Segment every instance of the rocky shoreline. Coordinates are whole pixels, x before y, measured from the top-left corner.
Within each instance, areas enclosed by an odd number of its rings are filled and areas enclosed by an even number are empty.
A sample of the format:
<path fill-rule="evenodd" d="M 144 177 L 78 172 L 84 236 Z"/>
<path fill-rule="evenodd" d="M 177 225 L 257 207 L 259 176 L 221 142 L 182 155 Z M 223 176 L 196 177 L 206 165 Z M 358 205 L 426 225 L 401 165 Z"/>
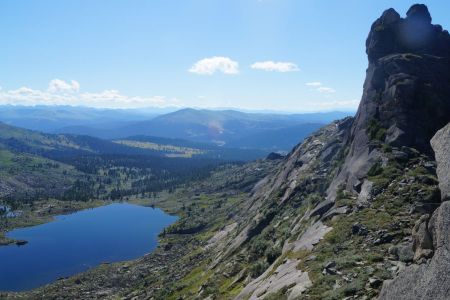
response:
<path fill-rule="evenodd" d="M 23 240 L 17 240 L 11 239 L 5 236 L 6 233 L 15 229 L 33 226 L 50 222 L 54 219 L 55 216 L 69 214 L 79 211 L 110 204 L 113 202 L 98 200 L 86 202 L 79 202 L 71 201 L 71 202 L 55 200 L 50 200 L 46 201 L 34 202 L 32 207 L 28 206 L 24 206 L 20 207 L 20 214 L 12 217 L 4 218 L 0 218 L 0 247 L 15 244 L 18 246 L 26 245 L 27 241 Z"/>

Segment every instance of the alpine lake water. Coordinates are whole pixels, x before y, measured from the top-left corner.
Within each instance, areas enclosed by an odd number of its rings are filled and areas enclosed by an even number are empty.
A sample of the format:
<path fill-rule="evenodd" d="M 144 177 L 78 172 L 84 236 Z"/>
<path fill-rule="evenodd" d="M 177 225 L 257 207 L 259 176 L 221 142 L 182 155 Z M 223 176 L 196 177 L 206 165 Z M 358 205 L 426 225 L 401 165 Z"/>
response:
<path fill-rule="evenodd" d="M 17 229 L 7 233 L 7 237 L 19 240 L 27 240 L 27 244 L 21 246 L 11 245 L 0 247 L 0 291 L 22 291 L 32 289 L 71 275 L 90 269 L 102 263 L 122 261 L 138 258 L 150 252 L 156 248 L 158 234 L 166 227 L 176 221 L 177 217 L 169 215 L 158 209 L 124 203 L 117 203 L 81 211 L 66 215 L 57 216 L 52 222 L 31 227 Z"/>

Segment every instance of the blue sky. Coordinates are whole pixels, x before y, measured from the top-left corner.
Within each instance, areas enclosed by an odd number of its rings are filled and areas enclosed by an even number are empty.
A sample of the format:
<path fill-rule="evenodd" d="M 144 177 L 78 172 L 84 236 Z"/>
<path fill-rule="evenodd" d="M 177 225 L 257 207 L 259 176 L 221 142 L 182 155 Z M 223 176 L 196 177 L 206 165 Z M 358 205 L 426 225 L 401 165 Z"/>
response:
<path fill-rule="evenodd" d="M 133 0 L 75 0 L 69 1 L 47 0 L 1 0 L 0 5 L 0 33 L 1 39 L 0 62 L 0 104 L 64 104 L 103 107 L 184 106 L 201 107 L 232 107 L 246 109 L 262 109 L 298 112 L 302 111 L 343 110 L 355 109 L 361 96 L 367 61 L 364 44 L 371 24 L 386 8 L 393 7 L 403 16 L 415 1 L 355 0 L 164 0 L 145 1 Z M 450 29 L 450 1 L 423 1 L 429 8 L 434 22 Z"/>

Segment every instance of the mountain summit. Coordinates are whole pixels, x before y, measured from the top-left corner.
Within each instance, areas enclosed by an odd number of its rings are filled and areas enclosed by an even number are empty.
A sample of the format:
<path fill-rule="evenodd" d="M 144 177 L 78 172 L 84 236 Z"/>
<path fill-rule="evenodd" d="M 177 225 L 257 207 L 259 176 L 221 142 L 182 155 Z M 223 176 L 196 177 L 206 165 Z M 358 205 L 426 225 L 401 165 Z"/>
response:
<path fill-rule="evenodd" d="M 408 10 L 406 19 L 400 18 L 399 14 L 393 9 L 388 9 L 373 24 L 366 42 L 369 64 L 362 99 L 352 131 L 354 136 L 359 137 L 360 129 L 369 129 L 366 134 L 370 140 L 378 139 L 392 145 L 410 146 L 425 151 L 431 151 L 429 141 L 436 131 L 444 126 L 449 121 L 450 109 L 450 34 L 440 26 L 431 24 L 431 17 L 426 6 L 422 4 L 415 4 Z"/>
<path fill-rule="evenodd" d="M 367 172 L 374 163 L 380 159 L 380 145 L 384 144 L 397 147 L 411 147 L 432 155 L 429 141 L 437 131 L 448 123 L 450 119 L 450 34 L 440 26 L 431 24 L 431 17 L 426 6 L 422 4 L 415 4 L 408 10 L 406 18 L 402 18 L 393 8 L 388 9 L 373 23 L 366 42 L 366 50 L 369 62 L 361 102 L 354 120 L 349 137 L 349 151 L 340 175 L 335 181 L 334 188 L 345 181 L 348 188 L 352 188 Z M 331 189 L 331 198 L 335 196 L 335 190 Z"/>
<path fill-rule="evenodd" d="M 406 18 L 401 18 L 399 14 L 392 8 L 385 11 L 373 24 L 366 42 L 366 50 L 370 63 L 375 63 L 381 58 L 391 54 L 404 53 L 412 53 L 426 55 L 432 55 L 442 57 L 449 57 L 449 33 L 439 25 L 435 25 L 431 24 L 432 19 L 427 7 L 422 4 L 415 4 L 406 12 Z"/>

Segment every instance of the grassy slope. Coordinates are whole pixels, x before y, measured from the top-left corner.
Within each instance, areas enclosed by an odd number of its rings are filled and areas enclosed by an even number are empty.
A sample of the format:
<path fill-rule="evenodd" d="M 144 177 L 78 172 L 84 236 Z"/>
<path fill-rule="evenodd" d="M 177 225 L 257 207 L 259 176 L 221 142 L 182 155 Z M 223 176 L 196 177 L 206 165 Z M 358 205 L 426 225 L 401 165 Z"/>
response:
<path fill-rule="evenodd" d="M 166 153 L 165 156 L 168 157 L 178 157 L 191 158 L 192 156 L 204 154 L 205 150 L 198 149 L 194 148 L 177 146 L 158 144 L 151 142 L 145 142 L 126 139 L 127 140 L 119 140 L 113 141 L 116 143 L 133 147 L 158 151 Z"/>

